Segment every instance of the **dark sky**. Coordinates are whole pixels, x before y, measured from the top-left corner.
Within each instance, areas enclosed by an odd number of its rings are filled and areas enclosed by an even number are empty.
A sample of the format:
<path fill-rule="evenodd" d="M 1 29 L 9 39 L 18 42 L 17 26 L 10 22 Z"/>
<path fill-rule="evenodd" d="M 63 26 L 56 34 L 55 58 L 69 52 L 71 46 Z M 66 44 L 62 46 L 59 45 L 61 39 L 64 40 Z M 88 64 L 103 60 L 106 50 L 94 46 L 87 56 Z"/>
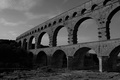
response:
<path fill-rule="evenodd" d="M 16 39 L 17 36 L 26 31 L 43 22 L 67 10 L 80 4 L 81 4 L 87 0 L 0 0 L 0 39 Z"/>

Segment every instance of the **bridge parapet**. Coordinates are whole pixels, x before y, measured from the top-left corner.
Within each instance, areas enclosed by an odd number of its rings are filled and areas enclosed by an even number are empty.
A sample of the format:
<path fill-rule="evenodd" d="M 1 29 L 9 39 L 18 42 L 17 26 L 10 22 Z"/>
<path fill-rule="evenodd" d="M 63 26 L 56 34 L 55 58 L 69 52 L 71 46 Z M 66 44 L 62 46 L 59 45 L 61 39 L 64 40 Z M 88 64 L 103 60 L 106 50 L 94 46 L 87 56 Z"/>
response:
<path fill-rule="evenodd" d="M 91 49 L 95 51 L 98 56 L 109 56 L 112 50 L 116 47 L 120 45 L 120 38 L 116 39 L 108 40 L 101 41 L 89 42 L 84 43 L 80 43 L 72 45 L 67 45 L 54 47 L 42 48 L 41 48 L 30 50 L 31 51 L 37 55 L 40 51 L 44 51 L 47 55 L 53 55 L 56 50 L 63 50 L 66 54 L 68 56 L 73 56 L 74 54 L 78 49 L 86 47 Z"/>

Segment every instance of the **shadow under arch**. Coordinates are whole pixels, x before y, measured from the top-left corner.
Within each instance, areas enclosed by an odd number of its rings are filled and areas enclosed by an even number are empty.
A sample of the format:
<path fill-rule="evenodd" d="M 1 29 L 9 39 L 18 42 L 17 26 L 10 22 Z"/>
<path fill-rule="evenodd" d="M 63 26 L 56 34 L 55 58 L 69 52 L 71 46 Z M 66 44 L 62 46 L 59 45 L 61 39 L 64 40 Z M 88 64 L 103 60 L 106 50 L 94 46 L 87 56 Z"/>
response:
<path fill-rule="evenodd" d="M 30 62 L 27 62 L 31 65 L 28 67 L 31 67 L 32 69 L 33 65 L 33 59 L 34 55 L 33 52 L 29 51 L 28 54 L 28 61 Z"/>
<path fill-rule="evenodd" d="M 59 30 L 65 26 L 61 25 L 57 27 L 54 32 L 53 37 L 53 41 L 52 46 L 57 46 L 57 37 L 59 31 L 61 31 Z"/>
<path fill-rule="evenodd" d="M 31 36 L 29 40 L 29 49 L 35 49 L 35 45 L 36 41 L 35 43 L 35 37 L 33 36 Z"/>
<path fill-rule="evenodd" d="M 33 59 L 34 55 L 33 52 L 29 51 L 28 54 L 31 59 Z"/>
<path fill-rule="evenodd" d="M 20 40 L 18 43 L 18 44 L 21 48 L 22 43 Z"/>
<path fill-rule="evenodd" d="M 48 35 L 48 39 L 49 37 L 49 36 L 47 32 L 43 32 L 39 35 L 37 45 L 37 48 L 44 48 L 49 47 L 49 43 L 48 45 L 43 45 L 41 44 L 43 36 L 46 34 Z"/>
<path fill-rule="evenodd" d="M 119 71 L 120 73 L 120 68 L 119 70 L 120 66 L 120 56 L 118 56 L 120 52 L 120 45 L 116 47 L 110 52 L 112 53 L 110 53 L 107 63 L 108 61 L 108 68 L 109 70 L 107 71 Z"/>
<path fill-rule="evenodd" d="M 27 39 L 24 39 L 23 42 L 23 47 L 26 51 L 27 49 Z"/>
<path fill-rule="evenodd" d="M 97 54 L 95 53 L 90 53 L 89 51 L 93 49 L 87 47 L 84 47 L 79 49 L 75 52 L 72 65 L 72 69 L 80 69 L 84 70 L 82 69 L 87 70 L 98 70 L 99 69 L 98 65 L 99 67 L 99 61 L 97 57 Z M 93 51 L 94 51 L 95 50 L 93 50 Z"/>
<path fill-rule="evenodd" d="M 104 6 L 109 2 L 112 0 L 104 0 L 103 4 Z"/>
<path fill-rule="evenodd" d="M 111 20 L 116 13 L 120 10 L 120 6 L 119 6 L 113 10 L 109 15 L 107 18 L 106 27 L 106 33 L 108 34 L 106 34 L 108 41 L 110 38 L 110 26 Z"/>
<path fill-rule="evenodd" d="M 98 6 L 97 4 L 93 4 L 91 8 L 91 12 L 92 11 Z"/>
<path fill-rule="evenodd" d="M 58 51 L 55 51 L 52 57 L 52 66 L 55 68 L 66 68 L 67 66 L 67 57 L 64 51 L 60 50 L 56 50 Z"/>
<path fill-rule="evenodd" d="M 77 35 L 78 29 L 81 23 L 88 19 L 93 19 L 90 17 L 85 17 L 81 19 L 75 24 L 73 34 L 73 44 L 77 44 Z"/>
<path fill-rule="evenodd" d="M 37 67 L 39 67 L 47 66 L 47 56 L 45 52 L 44 51 L 40 51 L 37 55 L 36 59 L 35 63 L 36 61 Z"/>

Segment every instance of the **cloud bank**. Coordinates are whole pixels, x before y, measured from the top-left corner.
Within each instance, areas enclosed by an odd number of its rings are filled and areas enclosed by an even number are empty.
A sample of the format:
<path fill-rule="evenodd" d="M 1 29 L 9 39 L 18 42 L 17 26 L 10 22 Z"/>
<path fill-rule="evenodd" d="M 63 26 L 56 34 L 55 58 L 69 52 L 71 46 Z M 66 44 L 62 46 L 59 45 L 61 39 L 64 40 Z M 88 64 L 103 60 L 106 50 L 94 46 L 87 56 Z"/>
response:
<path fill-rule="evenodd" d="M 0 0 L 0 7 L 1 11 L 3 9 L 13 9 L 17 10 L 24 11 L 31 9 L 36 3 L 35 0 Z"/>
<path fill-rule="evenodd" d="M 19 22 L 13 23 L 15 22 L 10 22 L 4 19 L 5 18 L 0 18 L 0 23 L 5 26 L 18 26 L 19 24 L 23 24 L 23 22 Z"/>

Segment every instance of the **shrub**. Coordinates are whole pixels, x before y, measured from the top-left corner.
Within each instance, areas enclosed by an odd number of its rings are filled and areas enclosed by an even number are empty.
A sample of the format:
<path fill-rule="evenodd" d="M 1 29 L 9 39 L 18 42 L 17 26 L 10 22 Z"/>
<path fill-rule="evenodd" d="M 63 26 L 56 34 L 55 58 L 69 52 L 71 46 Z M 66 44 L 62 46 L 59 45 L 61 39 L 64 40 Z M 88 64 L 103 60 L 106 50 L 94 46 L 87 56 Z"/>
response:
<path fill-rule="evenodd" d="M 18 45 L 19 44 L 14 41 L 8 41 L 7 43 L 7 41 L 3 43 L 0 43 L 0 68 L 32 68 L 32 62 L 33 54 L 29 52 L 18 46 Z"/>

